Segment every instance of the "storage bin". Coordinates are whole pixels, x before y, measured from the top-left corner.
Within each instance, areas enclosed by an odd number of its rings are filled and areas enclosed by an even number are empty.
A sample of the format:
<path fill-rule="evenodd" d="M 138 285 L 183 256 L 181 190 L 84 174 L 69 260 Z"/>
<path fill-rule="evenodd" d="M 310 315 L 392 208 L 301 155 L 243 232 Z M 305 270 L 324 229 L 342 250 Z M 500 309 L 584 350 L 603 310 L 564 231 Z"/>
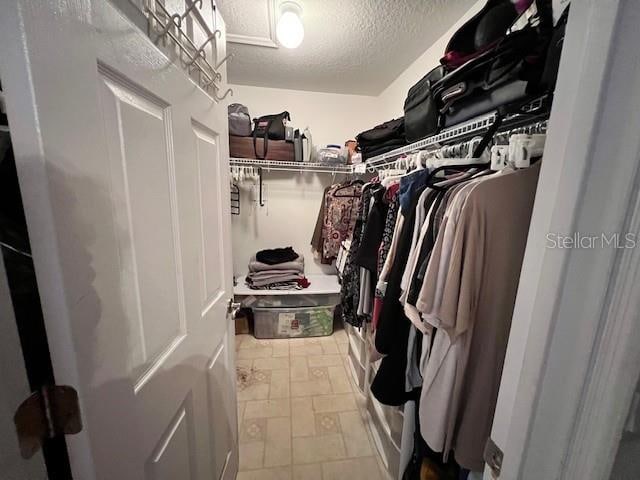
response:
<path fill-rule="evenodd" d="M 334 306 L 340 303 L 340 294 L 300 294 L 298 295 L 276 295 L 236 296 L 236 301 L 242 302 L 243 306 L 255 309 L 260 308 L 294 308 L 324 306 Z"/>
<path fill-rule="evenodd" d="M 261 307 L 253 308 L 254 316 L 254 336 L 260 339 L 306 337 L 325 336 L 333 334 L 333 317 L 334 305 L 291 308 L 265 308 Z"/>
<path fill-rule="evenodd" d="M 369 393 L 367 401 L 367 407 L 372 417 L 376 417 L 385 434 L 385 440 L 392 443 L 398 451 L 402 441 L 403 421 L 404 422 L 402 407 L 388 406 L 380 403 L 373 395 L 370 390 L 370 387 L 380 362 L 376 362 L 376 364 L 370 364 L 371 369 L 368 380 L 369 384 Z"/>
<path fill-rule="evenodd" d="M 389 431 L 389 427 L 384 422 L 376 407 L 380 405 L 371 395 L 367 399 L 367 413 L 372 427 L 371 431 L 373 435 L 374 443 L 380 457 L 390 478 L 398 478 L 398 474 L 400 467 L 400 449 L 397 444 L 393 441 Z"/>
<path fill-rule="evenodd" d="M 364 394 L 366 385 L 366 368 L 361 365 L 353 356 L 350 348 L 348 357 L 349 365 L 349 370 L 354 380 L 360 391 Z"/>
<path fill-rule="evenodd" d="M 368 343 L 366 339 L 367 333 L 367 323 L 362 328 L 358 329 L 348 324 L 345 328 L 347 332 L 349 341 L 349 353 L 354 356 L 358 363 L 364 367 L 368 361 Z"/>
<path fill-rule="evenodd" d="M 256 138 L 256 150 L 254 151 L 253 137 L 245 137 L 229 135 L 229 148 L 231 157 L 240 158 L 247 158 L 252 159 L 256 158 L 256 151 L 257 151 L 261 156 L 263 152 L 263 146 L 264 138 Z M 268 149 L 266 157 L 267 160 L 286 161 L 295 161 L 294 143 L 283 140 L 268 140 Z"/>

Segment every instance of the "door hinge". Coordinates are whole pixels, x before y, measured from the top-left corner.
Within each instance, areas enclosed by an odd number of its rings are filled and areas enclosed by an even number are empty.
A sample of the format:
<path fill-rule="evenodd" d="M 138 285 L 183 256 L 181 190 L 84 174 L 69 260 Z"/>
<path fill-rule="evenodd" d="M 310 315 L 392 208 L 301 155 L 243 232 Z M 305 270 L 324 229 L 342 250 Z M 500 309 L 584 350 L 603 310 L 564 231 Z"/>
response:
<path fill-rule="evenodd" d="M 500 475 L 504 456 L 503 452 L 491 438 L 488 438 L 485 447 L 483 457 L 487 465 L 491 468 L 494 478 L 498 478 Z"/>
<path fill-rule="evenodd" d="M 78 434 L 82 429 L 82 423 L 78 395 L 75 389 L 69 386 L 54 386 L 43 386 L 40 391 L 35 392 L 24 401 L 17 409 L 14 418 L 22 458 L 28 459 L 41 449 L 45 441 L 60 435 Z"/>

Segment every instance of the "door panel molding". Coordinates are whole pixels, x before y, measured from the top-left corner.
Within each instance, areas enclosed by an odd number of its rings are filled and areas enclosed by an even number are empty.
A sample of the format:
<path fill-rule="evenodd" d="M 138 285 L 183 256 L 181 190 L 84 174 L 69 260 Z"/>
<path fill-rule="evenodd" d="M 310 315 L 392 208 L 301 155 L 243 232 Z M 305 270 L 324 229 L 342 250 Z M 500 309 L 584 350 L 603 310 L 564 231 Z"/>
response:
<path fill-rule="evenodd" d="M 220 299 L 222 294 L 224 294 L 223 279 L 227 272 L 223 271 L 223 277 L 220 276 L 220 265 L 224 266 L 223 255 L 224 240 L 222 234 L 222 210 L 218 207 L 222 201 L 220 190 L 210 191 L 205 194 L 207 179 L 214 178 L 218 184 L 221 177 L 220 160 L 219 135 L 193 118 L 191 120 L 193 131 L 195 137 L 198 179 L 199 218 L 201 237 L 202 267 L 202 279 L 201 283 L 202 299 L 202 318 Z"/>
<path fill-rule="evenodd" d="M 197 463 L 195 459 L 194 409 L 192 392 L 189 393 L 165 432 L 161 438 L 147 465 L 147 480 L 172 480 L 178 478 L 185 478 L 185 480 L 196 480 Z M 161 466 L 172 452 L 187 458 L 173 459 L 173 464 L 183 465 L 182 469 L 167 473 L 167 468 Z M 186 478 L 184 468 L 189 469 Z M 182 449 L 176 453 L 175 449 Z"/>
<path fill-rule="evenodd" d="M 146 90 L 140 86 L 134 87 L 131 82 L 119 82 L 113 69 L 109 69 L 109 77 L 101 77 L 113 99 L 103 97 L 105 131 L 109 144 L 109 155 L 112 167 L 111 199 L 113 206 L 121 265 L 122 303 L 128 314 L 129 332 L 138 332 L 139 338 L 129 337 L 137 392 L 162 365 L 162 361 L 168 357 L 186 336 L 186 319 L 178 219 L 177 190 L 175 179 L 175 163 L 171 141 L 172 125 L 169 104 L 153 95 L 138 95 Z M 161 296 L 156 295 L 156 278 L 169 278 L 173 272 L 176 288 L 174 292 L 167 291 Z M 144 134 L 136 134 L 138 126 L 144 128 Z M 153 119 L 149 124 L 140 112 Z M 152 160 L 151 164 L 143 163 L 146 159 Z"/>

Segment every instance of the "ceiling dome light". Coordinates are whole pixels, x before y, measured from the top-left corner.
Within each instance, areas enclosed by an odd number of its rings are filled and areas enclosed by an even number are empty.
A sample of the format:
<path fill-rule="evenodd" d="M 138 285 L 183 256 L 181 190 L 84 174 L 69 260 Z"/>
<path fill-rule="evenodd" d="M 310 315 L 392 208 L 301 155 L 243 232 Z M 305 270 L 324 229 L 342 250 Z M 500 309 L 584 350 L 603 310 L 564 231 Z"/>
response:
<path fill-rule="evenodd" d="M 288 1 L 282 3 L 280 7 L 281 15 L 277 23 L 276 30 L 276 35 L 280 44 L 286 48 L 295 49 L 302 43 L 304 36 L 304 27 L 301 20 L 302 9 L 299 5 L 293 2 Z"/>

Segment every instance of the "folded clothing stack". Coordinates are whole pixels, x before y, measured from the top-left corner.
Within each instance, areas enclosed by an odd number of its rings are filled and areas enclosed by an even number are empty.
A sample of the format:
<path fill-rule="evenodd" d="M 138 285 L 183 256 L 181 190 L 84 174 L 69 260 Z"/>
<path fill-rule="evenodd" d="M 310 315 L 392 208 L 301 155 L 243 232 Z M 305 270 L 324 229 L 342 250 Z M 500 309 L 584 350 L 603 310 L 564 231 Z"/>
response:
<path fill-rule="evenodd" d="M 296 253 L 292 247 L 286 247 L 259 251 L 256 255 L 252 257 L 249 263 L 249 273 L 246 278 L 246 283 L 249 288 L 254 289 L 279 290 L 295 290 L 309 287 L 309 283 L 304 274 L 304 258 Z"/>
<path fill-rule="evenodd" d="M 400 118 L 388 121 L 373 128 L 359 134 L 356 138 L 364 160 L 390 151 L 407 144 L 404 125 L 404 116 Z"/>

